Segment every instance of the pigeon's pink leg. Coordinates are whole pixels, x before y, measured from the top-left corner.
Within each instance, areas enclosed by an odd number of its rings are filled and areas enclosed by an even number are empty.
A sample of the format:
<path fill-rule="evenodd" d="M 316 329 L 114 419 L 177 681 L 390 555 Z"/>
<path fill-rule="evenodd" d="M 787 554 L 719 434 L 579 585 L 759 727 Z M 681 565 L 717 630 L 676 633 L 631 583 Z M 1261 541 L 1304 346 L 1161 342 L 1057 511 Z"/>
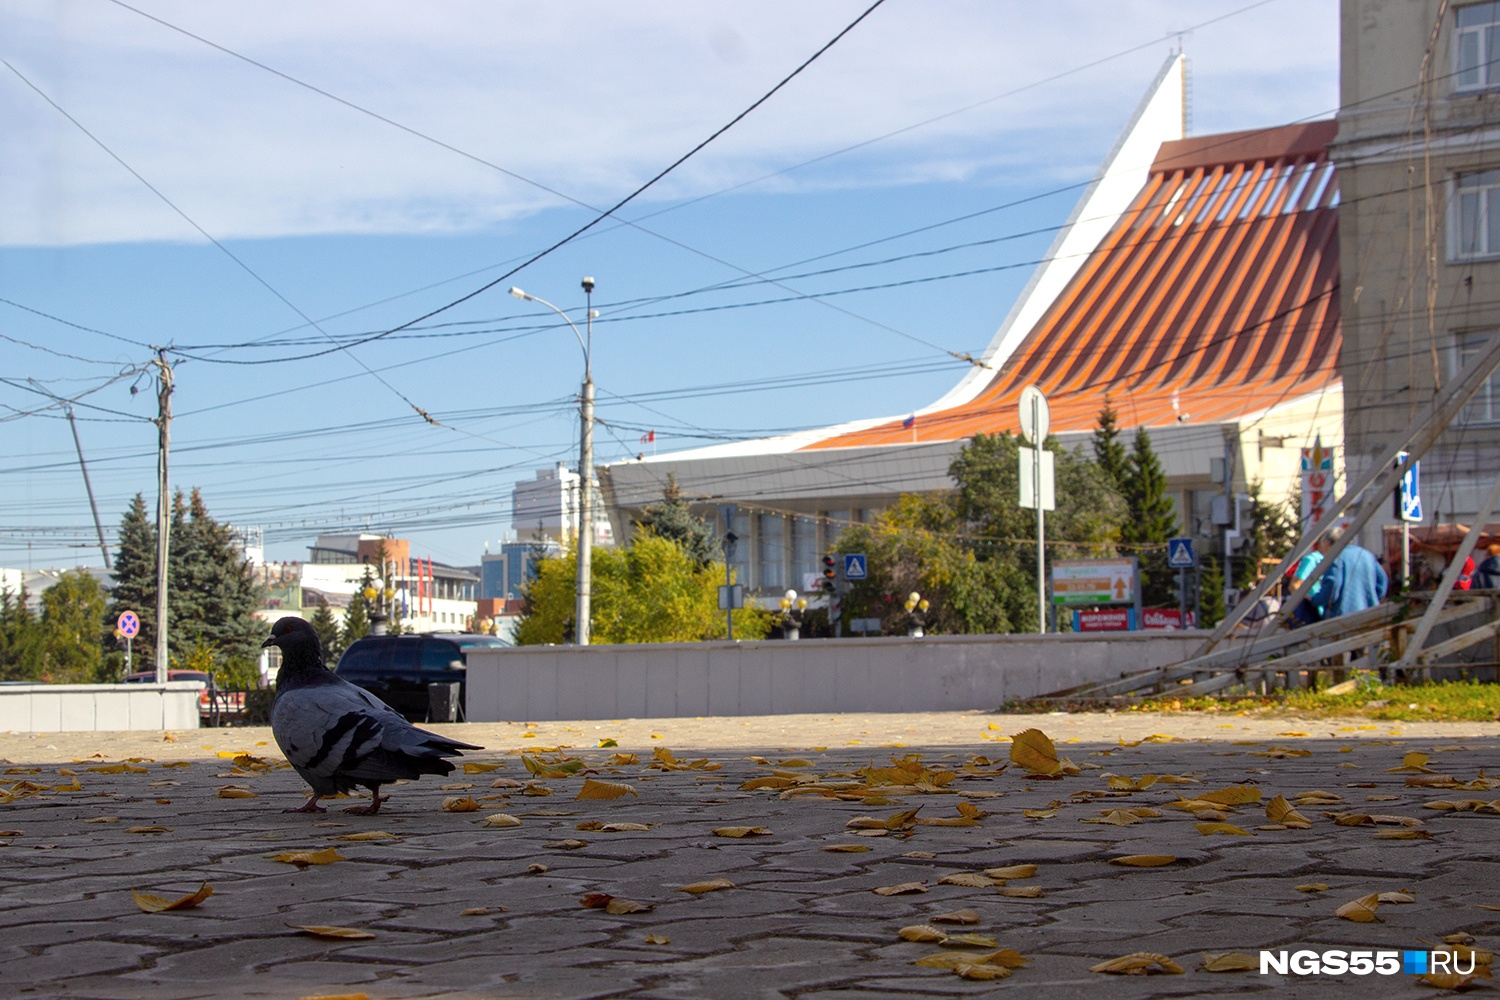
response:
<path fill-rule="evenodd" d="M 378 785 L 371 788 L 373 802 L 368 806 L 351 807 L 344 810 L 347 814 L 372 816 L 378 814 L 381 803 L 387 800 L 391 796 L 379 796 Z"/>
<path fill-rule="evenodd" d="M 291 813 L 322 813 L 327 811 L 325 809 L 317 805 L 320 795 L 316 793 L 312 793 L 307 802 L 300 807 L 286 809 L 282 812 Z"/>

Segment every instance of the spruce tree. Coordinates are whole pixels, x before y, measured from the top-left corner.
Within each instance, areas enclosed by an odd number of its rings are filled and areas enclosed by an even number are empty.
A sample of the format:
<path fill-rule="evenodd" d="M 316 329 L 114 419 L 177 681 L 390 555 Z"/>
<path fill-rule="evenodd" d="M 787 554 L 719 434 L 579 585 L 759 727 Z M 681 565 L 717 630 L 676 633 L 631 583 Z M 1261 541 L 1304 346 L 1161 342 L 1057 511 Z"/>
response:
<path fill-rule="evenodd" d="M 707 566 L 717 555 L 719 547 L 712 528 L 702 519 L 692 515 L 689 506 L 683 499 L 674 475 L 669 474 L 661 502 L 646 507 L 641 518 L 636 522 L 637 526 L 657 536 L 677 543 L 699 567 Z"/>
<path fill-rule="evenodd" d="M 1167 478 L 1152 448 L 1148 432 L 1141 426 L 1135 436 L 1123 491 L 1129 513 L 1121 528 L 1121 540 L 1139 556 L 1144 604 L 1148 606 L 1162 606 L 1175 603 L 1172 581 L 1173 573 L 1168 564 L 1167 543 L 1179 532 L 1179 525 L 1168 490 Z"/>
<path fill-rule="evenodd" d="M 344 648 L 341 639 L 339 623 L 331 611 L 326 599 L 320 597 L 318 607 L 309 621 L 313 629 L 317 634 L 322 645 L 327 664 L 334 664 Z"/>
<path fill-rule="evenodd" d="M 0 591 L 0 681 L 38 680 L 43 669 L 42 652 L 43 645 L 39 621 L 28 607 L 29 595 L 23 583 L 18 594 L 6 589 Z"/>
<path fill-rule="evenodd" d="M 248 683 L 266 626 L 255 614 L 262 602 L 261 590 L 247 561 L 241 556 L 230 525 L 217 522 L 209 513 L 200 492 L 195 488 L 186 499 L 179 491 L 173 502 L 173 537 L 169 556 L 171 609 L 169 634 L 172 647 L 181 657 L 201 642 L 213 650 L 218 669 L 232 673 L 231 683 Z"/>
<path fill-rule="evenodd" d="M 1125 446 L 1120 442 L 1117 424 L 1117 415 L 1106 396 L 1104 408 L 1099 414 L 1092 442 L 1096 463 L 1109 478 L 1116 490 L 1123 494 L 1128 477 L 1130 465 Z"/>
<path fill-rule="evenodd" d="M 154 670 L 155 641 L 156 567 L 157 533 L 142 496 L 137 493 L 121 520 L 113 568 L 114 581 L 105 615 L 104 628 L 112 633 L 120 613 L 127 610 L 135 612 L 141 623 L 140 631 L 132 641 L 132 671 Z"/>
<path fill-rule="evenodd" d="M 368 602 L 364 595 L 365 590 L 372 587 L 374 578 L 370 568 L 366 565 L 361 581 L 352 597 L 348 608 L 344 616 L 340 639 L 342 649 L 346 649 L 357 640 L 369 634 L 370 626 Z"/>

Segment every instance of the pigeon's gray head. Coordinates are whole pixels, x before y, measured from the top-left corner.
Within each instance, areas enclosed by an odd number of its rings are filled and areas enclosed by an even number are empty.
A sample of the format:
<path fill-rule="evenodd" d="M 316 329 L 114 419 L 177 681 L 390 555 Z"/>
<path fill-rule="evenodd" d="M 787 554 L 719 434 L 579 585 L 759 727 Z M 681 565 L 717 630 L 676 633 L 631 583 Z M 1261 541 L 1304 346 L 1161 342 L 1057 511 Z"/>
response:
<path fill-rule="evenodd" d="M 271 635 L 262 644 L 262 648 L 276 646 L 282 650 L 284 661 L 311 662 L 321 662 L 322 656 L 321 645 L 317 634 L 308 622 L 298 617 L 287 616 L 280 619 L 273 625 Z"/>

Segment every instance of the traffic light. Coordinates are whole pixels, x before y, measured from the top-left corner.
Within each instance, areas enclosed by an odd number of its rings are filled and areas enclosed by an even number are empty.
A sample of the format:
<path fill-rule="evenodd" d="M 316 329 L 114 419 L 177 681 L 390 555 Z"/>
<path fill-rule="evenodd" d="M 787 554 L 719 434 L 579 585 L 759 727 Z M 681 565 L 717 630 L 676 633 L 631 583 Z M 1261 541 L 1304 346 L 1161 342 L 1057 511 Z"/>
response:
<path fill-rule="evenodd" d="M 827 593 L 831 594 L 836 590 L 837 567 L 837 557 L 832 554 L 827 554 L 822 559 L 823 565 L 821 589 Z"/>

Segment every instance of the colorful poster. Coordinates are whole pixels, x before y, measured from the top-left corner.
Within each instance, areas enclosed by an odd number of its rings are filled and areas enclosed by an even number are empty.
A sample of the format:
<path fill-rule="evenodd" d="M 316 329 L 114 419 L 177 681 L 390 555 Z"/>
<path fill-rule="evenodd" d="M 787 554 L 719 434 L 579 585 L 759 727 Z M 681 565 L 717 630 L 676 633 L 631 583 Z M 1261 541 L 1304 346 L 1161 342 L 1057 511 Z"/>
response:
<path fill-rule="evenodd" d="M 1334 464 L 1334 449 L 1322 446 L 1320 434 L 1313 447 L 1301 449 L 1301 514 L 1304 531 L 1324 520 L 1334 498 L 1335 475 Z"/>

